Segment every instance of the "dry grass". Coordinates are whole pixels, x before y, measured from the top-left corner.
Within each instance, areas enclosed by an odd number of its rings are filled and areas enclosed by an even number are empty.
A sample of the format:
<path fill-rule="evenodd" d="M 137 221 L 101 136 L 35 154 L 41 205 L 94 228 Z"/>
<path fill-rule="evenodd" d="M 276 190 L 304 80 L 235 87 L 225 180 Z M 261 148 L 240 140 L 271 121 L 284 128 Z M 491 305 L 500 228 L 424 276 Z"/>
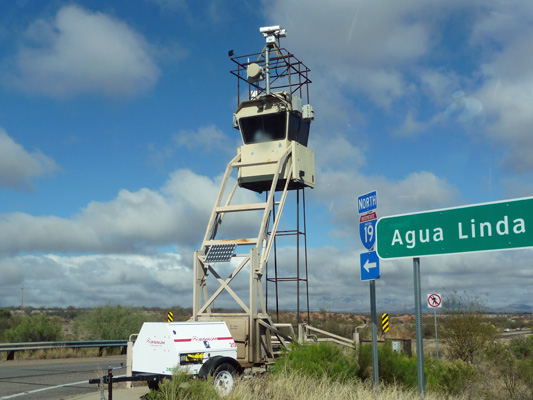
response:
<path fill-rule="evenodd" d="M 231 400 L 276 399 L 291 400 L 365 400 L 375 398 L 375 391 L 371 385 L 355 381 L 346 383 L 333 382 L 327 378 L 316 379 L 294 372 L 290 372 L 286 374 L 266 374 L 252 378 L 238 380 L 233 391 L 227 398 Z M 417 389 L 408 391 L 397 386 L 389 386 L 380 385 L 379 400 L 416 400 L 420 398 Z M 426 393 L 425 400 L 442 400 L 443 394 Z M 447 397 L 448 400 L 466 400 L 466 397 Z"/>

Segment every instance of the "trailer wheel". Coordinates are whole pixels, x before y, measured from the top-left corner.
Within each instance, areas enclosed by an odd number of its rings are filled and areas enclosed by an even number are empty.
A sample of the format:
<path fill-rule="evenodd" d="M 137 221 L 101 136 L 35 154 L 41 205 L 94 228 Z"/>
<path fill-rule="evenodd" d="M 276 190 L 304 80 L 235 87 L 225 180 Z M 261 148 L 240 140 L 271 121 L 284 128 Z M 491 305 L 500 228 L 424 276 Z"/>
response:
<path fill-rule="evenodd" d="M 151 379 L 147 381 L 148 388 L 151 390 L 158 390 L 159 388 L 159 384 L 160 380 L 158 379 Z"/>
<path fill-rule="evenodd" d="M 213 383 L 218 392 L 222 395 L 229 393 L 233 387 L 234 383 L 234 378 L 236 371 L 232 365 L 228 363 L 223 363 L 217 367 L 212 375 L 213 377 Z"/>

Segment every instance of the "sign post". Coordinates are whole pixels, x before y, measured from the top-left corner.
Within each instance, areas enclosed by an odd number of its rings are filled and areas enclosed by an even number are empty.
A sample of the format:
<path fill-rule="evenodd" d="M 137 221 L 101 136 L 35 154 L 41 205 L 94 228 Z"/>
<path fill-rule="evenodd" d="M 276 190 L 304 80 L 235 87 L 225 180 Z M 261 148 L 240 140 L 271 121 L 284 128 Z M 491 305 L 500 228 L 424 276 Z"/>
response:
<path fill-rule="evenodd" d="M 419 391 L 420 398 L 424 399 L 425 385 L 424 369 L 423 346 L 423 333 L 422 324 L 421 301 L 420 267 L 420 259 L 416 256 L 413 260 L 414 284 L 415 316 L 416 320 L 416 337 L 417 361 L 418 393 Z"/>
<path fill-rule="evenodd" d="M 368 251 L 360 254 L 361 277 L 362 281 L 370 281 L 371 324 L 372 332 L 372 358 L 374 386 L 377 395 L 379 395 L 379 373 L 378 358 L 377 335 L 376 299 L 375 288 L 375 280 L 380 278 L 379 262 L 379 258 L 373 249 L 376 241 L 376 228 L 377 216 L 375 212 L 369 212 L 377 208 L 377 192 L 374 191 L 358 197 L 358 214 L 364 214 L 360 216 L 360 226 L 359 228 L 361 240 L 364 246 Z"/>
<path fill-rule="evenodd" d="M 438 346 L 437 325 L 437 319 L 436 312 L 437 308 L 443 307 L 442 306 L 442 299 L 440 295 L 441 294 L 433 293 L 427 295 L 427 303 L 429 307 L 434 309 L 435 334 L 436 344 L 436 358 L 438 361 L 439 357 Z"/>

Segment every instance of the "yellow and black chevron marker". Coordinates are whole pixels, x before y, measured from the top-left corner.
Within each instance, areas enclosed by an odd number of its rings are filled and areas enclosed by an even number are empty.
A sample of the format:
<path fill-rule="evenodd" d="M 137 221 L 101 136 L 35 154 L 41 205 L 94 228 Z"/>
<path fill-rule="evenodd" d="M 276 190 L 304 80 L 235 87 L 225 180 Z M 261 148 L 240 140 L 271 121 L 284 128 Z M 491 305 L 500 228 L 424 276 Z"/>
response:
<path fill-rule="evenodd" d="M 168 322 L 173 322 L 173 312 L 169 311 L 167 315 L 167 318 Z"/>
<path fill-rule="evenodd" d="M 386 333 L 389 331 L 389 316 L 387 313 L 383 313 L 382 316 L 382 330 L 385 334 Z"/>

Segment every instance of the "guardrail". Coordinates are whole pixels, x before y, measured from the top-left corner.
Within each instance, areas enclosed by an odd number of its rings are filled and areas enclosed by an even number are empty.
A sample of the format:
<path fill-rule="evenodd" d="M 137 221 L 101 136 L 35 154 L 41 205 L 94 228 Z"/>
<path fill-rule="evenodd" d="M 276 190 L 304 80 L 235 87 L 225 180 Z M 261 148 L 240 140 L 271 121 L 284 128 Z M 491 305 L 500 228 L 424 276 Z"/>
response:
<path fill-rule="evenodd" d="M 336 343 L 350 348 L 355 349 L 354 341 L 328 332 L 305 324 L 299 324 L 298 328 L 299 330 L 299 343 L 310 342 L 325 342 L 327 341 Z M 318 337 L 317 334 L 323 335 L 327 337 Z"/>
<path fill-rule="evenodd" d="M 99 351 L 98 356 L 101 356 L 105 347 L 122 347 L 121 354 L 126 354 L 128 340 L 99 340 L 97 341 L 72 341 L 50 342 L 39 342 L 17 343 L 6 343 L 0 344 L 0 352 L 7 352 L 7 360 L 14 360 L 15 352 L 19 351 L 42 350 L 48 350 L 60 348 L 89 348 L 98 347 Z"/>

